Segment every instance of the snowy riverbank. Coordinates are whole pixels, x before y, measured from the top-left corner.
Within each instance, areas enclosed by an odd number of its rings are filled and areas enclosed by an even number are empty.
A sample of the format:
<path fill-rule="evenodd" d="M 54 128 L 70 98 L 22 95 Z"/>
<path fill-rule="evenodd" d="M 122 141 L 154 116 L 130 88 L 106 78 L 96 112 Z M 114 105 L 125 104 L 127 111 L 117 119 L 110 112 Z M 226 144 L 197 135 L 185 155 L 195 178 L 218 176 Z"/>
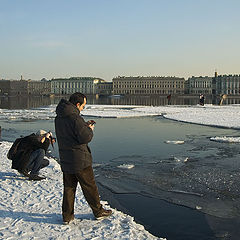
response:
<path fill-rule="evenodd" d="M 113 210 L 113 215 L 109 218 L 99 221 L 94 220 L 92 213 L 79 188 L 78 189 L 75 207 L 76 221 L 69 225 L 62 225 L 61 207 L 62 197 L 62 174 L 59 165 L 54 159 L 49 159 L 51 164 L 40 172 L 47 177 L 47 180 L 36 182 L 29 181 L 24 177 L 19 175 L 16 171 L 11 169 L 11 161 L 7 159 L 6 154 L 11 145 L 9 142 L 0 142 L 1 171 L 0 172 L 0 239 L 53 239 L 131 239 L 159 239 L 146 231 L 142 225 L 136 223 L 133 218 L 117 210 Z M 106 202 L 102 202 L 106 208 L 110 208 Z"/>

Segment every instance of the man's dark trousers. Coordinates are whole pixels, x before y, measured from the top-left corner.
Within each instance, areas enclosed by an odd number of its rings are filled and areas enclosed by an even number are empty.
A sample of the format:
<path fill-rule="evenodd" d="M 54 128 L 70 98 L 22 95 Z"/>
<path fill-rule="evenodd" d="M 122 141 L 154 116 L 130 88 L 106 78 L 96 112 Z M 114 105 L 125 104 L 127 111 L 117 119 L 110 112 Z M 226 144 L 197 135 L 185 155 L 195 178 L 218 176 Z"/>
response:
<path fill-rule="evenodd" d="M 34 151 L 33 151 L 30 156 L 28 166 L 27 165 L 28 170 L 31 170 L 31 175 L 38 175 L 40 169 L 45 167 L 49 165 L 49 160 L 45 159 L 44 158 L 45 154 L 45 150 L 43 149 L 38 149 Z"/>
<path fill-rule="evenodd" d="M 90 166 L 74 174 L 63 173 L 64 193 L 62 207 L 63 222 L 64 221 L 68 222 L 74 218 L 74 206 L 75 196 L 77 185 L 78 181 L 79 182 L 83 192 L 84 196 L 92 210 L 94 214 L 94 215 L 99 213 L 102 209 L 102 205 L 100 204 L 100 200 L 99 195 L 94 176 L 92 166 Z"/>

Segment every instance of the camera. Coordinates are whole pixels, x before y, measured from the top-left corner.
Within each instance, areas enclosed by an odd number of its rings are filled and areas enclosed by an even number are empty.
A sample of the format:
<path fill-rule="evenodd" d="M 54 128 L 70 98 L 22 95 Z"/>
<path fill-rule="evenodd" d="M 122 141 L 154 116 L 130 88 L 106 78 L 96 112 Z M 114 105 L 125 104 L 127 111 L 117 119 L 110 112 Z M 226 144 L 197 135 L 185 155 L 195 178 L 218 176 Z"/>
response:
<path fill-rule="evenodd" d="M 89 120 L 88 123 L 91 125 L 93 125 L 97 123 L 93 120 Z"/>
<path fill-rule="evenodd" d="M 56 142 L 56 138 L 55 138 L 51 136 L 49 137 L 51 142 L 53 141 Z"/>
<path fill-rule="evenodd" d="M 48 132 L 49 136 L 49 140 L 53 148 L 54 148 L 53 142 L 54 144 L 56 142 L 56 138 L 54 138 L 51 132 L 51 131 Z"/>

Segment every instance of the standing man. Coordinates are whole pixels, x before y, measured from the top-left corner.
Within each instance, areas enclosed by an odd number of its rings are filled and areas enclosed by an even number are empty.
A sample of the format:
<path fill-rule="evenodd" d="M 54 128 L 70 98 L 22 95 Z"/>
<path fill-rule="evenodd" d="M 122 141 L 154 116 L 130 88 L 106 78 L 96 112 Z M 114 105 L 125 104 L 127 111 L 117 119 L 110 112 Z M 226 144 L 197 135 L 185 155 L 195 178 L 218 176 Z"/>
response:
<path fill-rule="evenodd" d="M 78 92 L 76 92 L 70 96 L 69 101 L 62 99 L 59 103 L 56 109 L 55 128 L 59 149 L 60 163 L 63 174 L 63 180 L 64 188 L 62 208 L 63 223 L 67 224 L 74 219 L 74 207 L 75 195 L 78 181 L 82 189 L 84 196 L 92 210 L 95 217 L 98 220 L 109 216 L 112 214 L 112 210 L 106 210 L 102 208 L 98 191 L 95 181 L 92 165 L 92 156 L 88 143 L 92 140 L 93 136 L 94 124 L 93 126 L 94 121 L 85 122 L 83 118 L 80 116 L 80 112 L 85 108 L 86 102 L 86 96 Z"/>

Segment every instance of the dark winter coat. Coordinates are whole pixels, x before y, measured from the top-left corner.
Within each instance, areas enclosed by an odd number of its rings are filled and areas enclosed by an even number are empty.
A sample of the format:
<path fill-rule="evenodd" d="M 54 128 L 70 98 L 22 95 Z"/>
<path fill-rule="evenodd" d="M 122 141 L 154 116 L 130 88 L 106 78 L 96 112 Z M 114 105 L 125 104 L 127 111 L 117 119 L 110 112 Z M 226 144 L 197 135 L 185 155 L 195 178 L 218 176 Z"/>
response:
<path fill-rule="evenodd" d="M 63 172 L 72 174 L 77 173 L 81 170 L 92 165 L 92 156 L 88 144 L 93 138 L 93 133 L 92 129 L 88 127 L 88 125 L 80 115 L 80 112 L 76 106 L 70 102 L 66 100 L 62 99 L 59 103 L 56 110 L 57 115 L 55 119 L 55 128 L 59 151 L 61 168 Z"/>
<path fill-rule="evenodd" d="M 38 136 L 33 133 L 33 134 L 30 135 L 22 138 L 17 146 L 17 150 L 15 155 L 14 153 L 14 157 L 12 160 L 12 167 L 13 169 L 22 170 L 26 169 L 29 163 L 31 153 L 36 150 L 39 149 L 44 149 L 46 153 L 50 143 L 49 139 L 46 138 L 46 139 L 43 143 L 39 140 L 41 140 L 41 137 Z"/>

